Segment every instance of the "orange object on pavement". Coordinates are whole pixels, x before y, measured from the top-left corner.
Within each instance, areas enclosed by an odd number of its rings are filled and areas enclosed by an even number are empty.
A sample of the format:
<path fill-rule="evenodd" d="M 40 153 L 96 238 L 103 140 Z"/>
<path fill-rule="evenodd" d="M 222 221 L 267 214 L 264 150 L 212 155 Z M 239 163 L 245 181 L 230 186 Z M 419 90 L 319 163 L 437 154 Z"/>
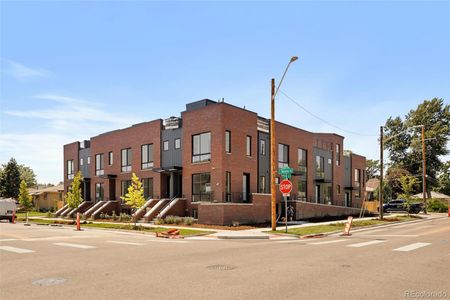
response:
<path fill-rule="evenodd" d="M 80 228 L 80 214 L 78 211 L 77 215 L 76 224 L 77 228 L 77 232 L 78 231 L 82 230 Z"/>
<path fill-rule="evenodd" d="M 16 215 L 15 214 L 15 210 L 13 210 L 12 221 L 13 224 L 15 224 Z"/>
<path fill-rule="evenodd" d="M 177 229 L 172 229 L 167 231 L 158 233 L 157 231 L 156 236 L 156 237 L 169 238 L 182 238 L 184 237 L 179 234 L 181 232 Z"/>

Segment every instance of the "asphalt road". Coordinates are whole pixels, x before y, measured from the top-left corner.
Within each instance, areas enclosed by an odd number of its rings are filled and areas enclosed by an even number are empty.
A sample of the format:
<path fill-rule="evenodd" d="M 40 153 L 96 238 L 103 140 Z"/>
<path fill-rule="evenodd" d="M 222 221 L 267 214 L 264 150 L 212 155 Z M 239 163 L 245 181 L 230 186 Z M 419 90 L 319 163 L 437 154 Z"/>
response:
<path fill-rule="evenodd" d="M 319 239 L 295 240 L 173 240 L 158 239 L 145 234 L 89 229 L 79 232 L 67 227 L 59 228 L 33 225 L 27 228 L 21 224 L 0 224 L 0 296 L 1 300 L 12 299 L 450 299 L 450 218 L 439 218 L 412 224 L 405 224 L 356 232 L 350 237 L 333 236 Z"/>

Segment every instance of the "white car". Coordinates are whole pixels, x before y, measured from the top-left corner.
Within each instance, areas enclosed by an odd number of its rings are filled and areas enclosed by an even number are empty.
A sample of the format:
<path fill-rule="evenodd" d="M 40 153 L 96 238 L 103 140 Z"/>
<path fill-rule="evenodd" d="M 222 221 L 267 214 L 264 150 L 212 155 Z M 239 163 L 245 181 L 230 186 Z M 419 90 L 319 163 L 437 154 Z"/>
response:
<path fill-rule="evenodd" d="M 0 220 L 5 219 L 9 220 L 11 223 L 13 219 L 13 214 L 15 213 L 17 209 L 16 200 L 12 199 L 13 198 L 10 198 L 6 199 L 0 199 Z"/>

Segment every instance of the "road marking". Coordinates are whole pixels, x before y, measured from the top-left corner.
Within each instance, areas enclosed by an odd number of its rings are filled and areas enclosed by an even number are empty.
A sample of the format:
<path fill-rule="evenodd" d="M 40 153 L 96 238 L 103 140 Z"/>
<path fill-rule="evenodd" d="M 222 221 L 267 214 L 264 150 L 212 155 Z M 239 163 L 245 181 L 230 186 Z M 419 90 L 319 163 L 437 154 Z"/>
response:
<path fill-rule="evenodd" d="M 95 246 L 85 245 L 78 244 L 64 243 L 54 243 L 54 245 L 70 247 L 84 249 L 89 249 L 96 248 Z"/>
<path fill-rule="evenodd" d="M 35 252 L 35 251 L 27 249 L 18 248 L 9 246 L 0 246 L 0 250 L 2 250 L 17 253 L 22 254 L 26 253 L 30 253 Z"/>
<path fill-rule="evenodd" d="M 348 245 L 346 246 L 349 247 L 362 247 L 376 244 L 381 243 L 386 241 L 380 240 L 374 240 L 372 241 L 371 241 L 359 243 Z"/>
<path fill-rule="evenodd" d="M 394 249 L 392 250 L 395 251 L 401 251 L 406 252 L 414 250 L 420 248 L 430 245 L 431 245 L 431 243 L 427 243 L 417 242 L 419 243 L 414 243 L 406 246 Z"/>
<path fill-rule="evenodd" d="M 99 236 L 80 236 L 74 235 L 72 236 L 57 236 L 43 237 L 29 238 L 19 239 L 22 241 L 27 241 L 31 242 L 38 241 L 47 241 L 63 239 L 70 239 L 74 238 L 78 239 L 89 238 L 95 238 Z"/>
<path fill-rule="evenodd" d="M 165 240 L 148 239 L 149 242 L 153 242 L 170 243 L 190 243 L 187 241 L 177 240 L 163 239 Z"/>
<path fill-rule="evenodd" d="M 14 241 L 18 240 L 16 239 L 0 239 L 0 242 Z"/>
<path fill-rule="evenodd" d="M 314 245 L 318 245 L 329 244 L 341 242 L 348 241 L 343 239 L 341 240 L 333 240 L 329 241 L 317 242 L 309 243 L 307 244 Z"/>
<path fill-rule="evenodd" d="M 128 245 L 136 245 L 138 246 L 143 245 L 145 244 L 132 242 L 115 241 L 106 241 L 109 243 L 119 244 Z"/>
<path fill-rule="evenodd" d="M 358 235 L 358 237 L 419 237 L 419 235 L 399 235 L 401 234 L 397 235 L 393 234 L 394 235 L 387 235 L 381 234 L 379 235 Z"/>

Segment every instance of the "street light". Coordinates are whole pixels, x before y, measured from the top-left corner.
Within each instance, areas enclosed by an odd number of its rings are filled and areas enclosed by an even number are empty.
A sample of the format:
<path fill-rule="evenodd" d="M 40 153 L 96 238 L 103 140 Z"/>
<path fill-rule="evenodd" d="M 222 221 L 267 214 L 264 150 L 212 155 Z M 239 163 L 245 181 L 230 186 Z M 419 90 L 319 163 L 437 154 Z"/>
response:
<path fill-rule="evenodd" d="M 275 90 L 275 80 L 273 77 L 271 80 L 271 111 L 270 134 L 270 138 L 271 142 L 270 146 L 271 152 L 271 225 L 273 231 L 277 230 L 276 229 L 276 181 L 275 183 L 277 173 L 276 168 L 276 158 L 275 153 L 276 149 L 275 142 L 275 98 L 291 63 L 292 63 L 299 58 L 296 56 L 292 56 L 289 62 L 286 67 L 279 84 Z"/>

